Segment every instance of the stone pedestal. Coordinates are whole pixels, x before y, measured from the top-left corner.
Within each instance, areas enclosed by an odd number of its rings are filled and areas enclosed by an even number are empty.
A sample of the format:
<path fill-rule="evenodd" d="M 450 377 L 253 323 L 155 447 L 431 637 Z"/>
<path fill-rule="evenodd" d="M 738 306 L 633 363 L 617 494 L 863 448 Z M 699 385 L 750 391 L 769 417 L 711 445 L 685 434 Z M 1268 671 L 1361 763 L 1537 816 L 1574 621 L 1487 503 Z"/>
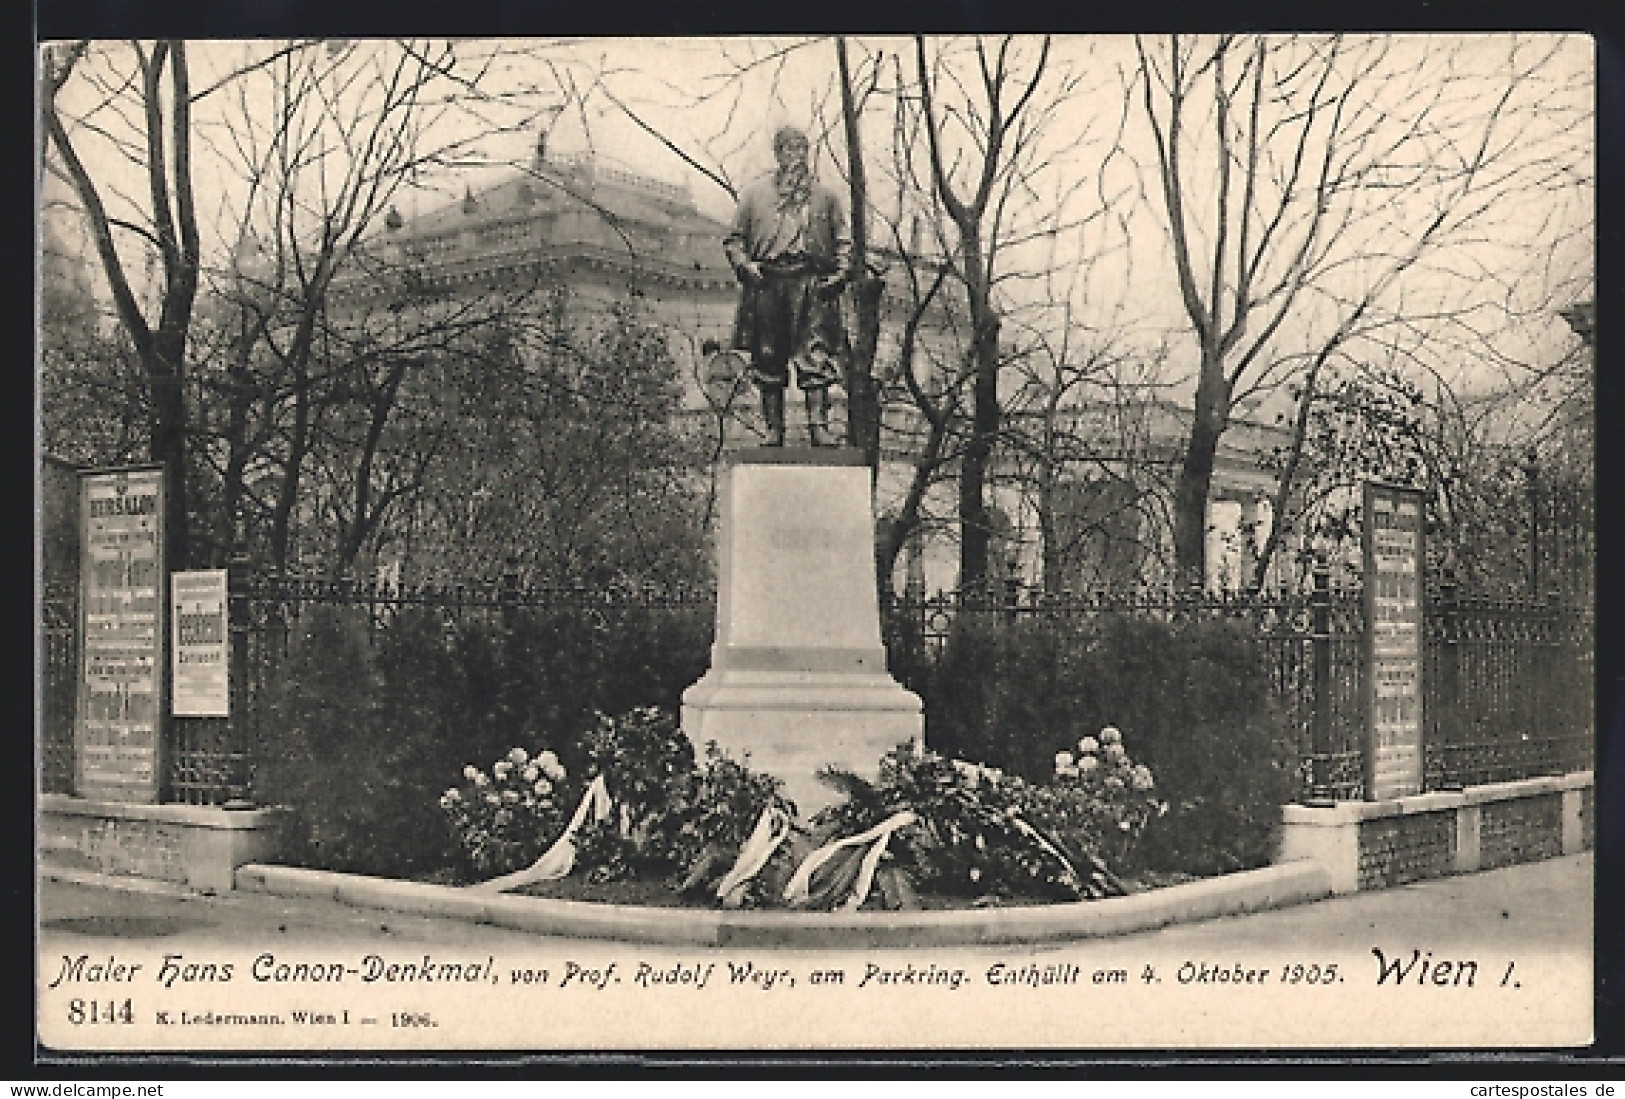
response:
<path fill-rule="evenodd" d="M 819 768 L 832 764 L 873 778 L 882 754 L 904 742 L 918 742 L 924 733 L 920 699 L 889 676 L 880 630 L 869 470 L 856 450 L 764 448 L 728 455 L 721 476 L 717 621 L 710 670 L 683 695 L 682 727 L 700 751 L 713 740 L 732 758 L 781 778 L 804 819 L 837 796 L 814 777 Z"/>

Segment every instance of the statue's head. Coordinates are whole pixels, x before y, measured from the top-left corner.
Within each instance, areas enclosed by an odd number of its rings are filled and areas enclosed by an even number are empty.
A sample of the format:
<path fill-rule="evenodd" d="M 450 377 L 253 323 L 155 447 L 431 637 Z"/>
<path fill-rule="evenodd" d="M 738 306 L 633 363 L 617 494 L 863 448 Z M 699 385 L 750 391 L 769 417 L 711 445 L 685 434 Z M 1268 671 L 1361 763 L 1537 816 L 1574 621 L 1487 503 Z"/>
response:
<path fill-rule="evenodd" d="M 789 125 L 779 127 L 774 133 L 773 147 L 775 159 L 781 169 L 805 165 L 808 158 L 810 143 L 804 131 L 797 127 Z"/>

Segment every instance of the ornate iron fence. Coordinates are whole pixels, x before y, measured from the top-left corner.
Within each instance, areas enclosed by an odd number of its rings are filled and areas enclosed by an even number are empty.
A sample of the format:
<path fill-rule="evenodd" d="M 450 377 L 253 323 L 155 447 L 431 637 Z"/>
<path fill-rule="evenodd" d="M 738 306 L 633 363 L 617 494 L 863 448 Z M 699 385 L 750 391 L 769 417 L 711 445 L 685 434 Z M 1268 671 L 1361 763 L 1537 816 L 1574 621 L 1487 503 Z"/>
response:
<path fill-rule="evenodd" d="M 1362 798 L 1366 658 L 1364 610 L 1359 591 L 1332 587 L 1322 572 L 1311 592 L 1217 593 L 1156 590 L 1044 593 L 1012 583 L 977 594 L 904 595 L 885 606 L 886 634 L 894 663 L 940 660 L 960 615 L 1003 623 L 1120 614 L 1174 621 L 1196 617 L 1223 618 L 1249 625 L 1280 711 L 1299 747 L 1302 798 Z M 1430 790 L 1579 769 L 1592 766 L 1592 623 L 1590 609 L 1558 601 L 1467 598 L 1447 582 L 1429 595 L 1425 618 L 1425 781 Z M 251 804 L 253 794 L 262 699 L 305 608 L 321 605 L 349 607 L 379 628 L 406 606 L 433 608 L 450 622 L 475 614 L 509 622 L 524 610 L 562 611 L 606 624 L 611 617 L 684 615 L 712 616 L 714 591 L 690 589 L 521 586 L 515 576 L 458 584 L 398 586 L 312 578 L 253 575 L 239 564 L 230 569 L 231 718 L 174 718 L 169 751 L 168 799 L 195 804 Z M 73 721 L 78 652 L 74 603 L 56 592 L 45 603 L 43 728 L 45 789 L 71 793 Z"/>
<path fill-rule="evenodd" d="M 264 698 L 306 610 L 320 606 L 345 608 L 365 616 L 367 639 L 375 642 L 383 627 L 406 607 L 428 608 L 452 623 L 478 616 L 512 628 L 518 615 L 528 611 L 563 611 L 603 627 L 614 618 L 703 613 L 709 622 L 715 598 L 712 590 L 647 587 L 590 588 L 585 586 L 523 585 L 515 574 L 472 581 L 402 585 L 316 577 L 257 575 L 239 565 L 230 569 L 231 717 L 223 719 L 175 719 L 169 793 L 173 800 L 196 804 L 249 804 L 253 800 Z"/>
<path fill-rule="evenodd" d="M 1448 579 L 1430 596 L 1425 622 L 1425 772 L 1428 788 L 1464 786 L 1587 769 L 1594 761 L 1593 619 L 1589 608 L 1566 604 L 1555 593 L 1545 601 L 1465 596 Z"/>
<path fill-rule="evenodd" d="M 1593 627 L 1591 609 L 1554 593 L 1545 600 L 1465 596 L 1449 581 L 1430 592 L 1424 611 L 1424 788 L 1443 789 L 1591 768 L 1594 760 L 1593 687 Z M 1005 622 L 1118 614 L 1172 621 L 1195 617 L 1230 619 L 1250 626 L 1279 711 L 1298 746 L 1303 800 L 1346 800 L 1364 797 L 1365 695 L 1368 659 L 1364 602 L 1358 589 L 1333 587 L 1322 570 L 1310 591 L 1225 593 L 1159 590 L 1043 593 L 1013 583 L 969 597 L 951 593 L 906 596 L 888 605 L 888 642 L 916 661 L 938 659 L 960 615 Z"/>

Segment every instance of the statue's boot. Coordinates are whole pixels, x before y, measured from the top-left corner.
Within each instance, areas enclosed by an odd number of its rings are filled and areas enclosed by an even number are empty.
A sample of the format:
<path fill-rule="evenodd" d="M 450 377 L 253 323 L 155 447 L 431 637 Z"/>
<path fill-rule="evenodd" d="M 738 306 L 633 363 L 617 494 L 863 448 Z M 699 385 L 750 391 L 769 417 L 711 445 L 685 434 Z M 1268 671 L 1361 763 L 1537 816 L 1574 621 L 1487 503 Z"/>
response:
<path fill-rule="evenodd" d="M 785 410 L 785 394 L 783 388 L 773 387 L 764 387 L 761 391 L 762 412 L 766 430 L 766 438 L 763 445 L 773 447 L 780 447 L 784 446 L 786 425 Z"/>
<path fill-rule="evenodd" d="M 830 435 L 828 422 L 830 403 L 829 392 L 827 386 L 805 392 L 810 444 L 815 447 L 831 447 L 841 445 Z"/>

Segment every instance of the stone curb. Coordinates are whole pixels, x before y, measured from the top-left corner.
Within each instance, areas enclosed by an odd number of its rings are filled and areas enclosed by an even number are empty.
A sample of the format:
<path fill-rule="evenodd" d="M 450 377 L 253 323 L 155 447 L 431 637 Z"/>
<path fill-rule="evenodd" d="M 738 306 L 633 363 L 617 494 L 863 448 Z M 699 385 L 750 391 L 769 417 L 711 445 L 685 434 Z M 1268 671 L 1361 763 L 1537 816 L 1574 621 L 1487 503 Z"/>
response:
<path fill-rule="evenodd" d="M 625 906 L 520 896 L 274 865 L 246 865 L 237 870 L 237 889 L 249 892 L 334 899 L 347 904 L 480 923 L 539 934 L 666 945 L 848 948 L 945 946 L 1055 942 L 1125 934 L 1317 900 L 1333 894 L 1327 873 L 1317 864 L 1302 860 L 1107 900 L 1039 906 L 942 911 L 816 913 L 812 912 L 730 911 Z"/>
<path fill-rule="evenodd" d="M 199 891 L 178 882 L 127 875 L 119 875 L 42 863 L 38 868 L 39 879 L 110 890 L 156 895 L 190 897 L 198 895 Z"/>

